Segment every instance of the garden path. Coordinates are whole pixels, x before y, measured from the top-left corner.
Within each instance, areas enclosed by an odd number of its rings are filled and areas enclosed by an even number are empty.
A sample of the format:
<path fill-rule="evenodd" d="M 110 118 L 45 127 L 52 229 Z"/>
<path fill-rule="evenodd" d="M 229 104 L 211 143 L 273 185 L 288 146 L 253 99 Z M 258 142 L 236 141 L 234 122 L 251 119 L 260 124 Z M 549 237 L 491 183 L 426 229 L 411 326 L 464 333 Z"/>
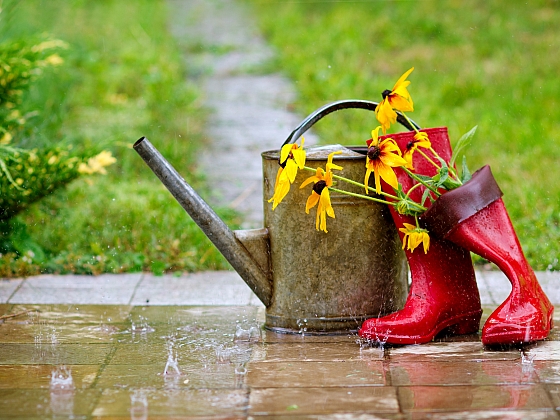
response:
<path fill-rule="evenodd" d="M 281 74 L 266 72 L 267 63 L 274 58 L 274 51 L 263 39 L 248 12 L 241 3 L 230 0 L 170 0 L 171 29 L 179 41 L 187 44 L 188 52 L 185 56 L 191 77 L 196 78 L 202 87 L 204 103 L 211 111 L 208 121 L 206 133 L 210 140 L 199 161 L 199 169 L 206 177 L 213 189 L 211 196 L 205 198 L 213 205 L 225 205 L 236 209 L 245 215 L 243 228 L 258 228 L 263 226 L 263 208 L 261 152 L 279 147 L 302 118 L 288 109 L 295 97 L 295 90 L 291 81 Z M 307 144 L 313 143 L 312 135 L 306 137 Z"/>

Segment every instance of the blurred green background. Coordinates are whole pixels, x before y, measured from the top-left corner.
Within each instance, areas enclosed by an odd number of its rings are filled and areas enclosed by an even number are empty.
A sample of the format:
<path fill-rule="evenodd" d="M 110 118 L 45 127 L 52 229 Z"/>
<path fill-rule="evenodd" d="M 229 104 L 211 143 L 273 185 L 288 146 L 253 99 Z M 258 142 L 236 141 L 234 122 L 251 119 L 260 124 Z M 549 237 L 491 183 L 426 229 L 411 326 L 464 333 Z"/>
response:
<path fill-rule="evenodd" d="M 299 95 L 292 107 L 302 116 L 333 100 L 354 98 L 380 101 L 383 89 L 390 89 L 402 73 L 414 65 L 410 89 L 416 108 L 409 116 L 424 127 L 448 125 L 452 143 L 476 124 L 479 128 L 467 154 L 471 170 L 489 163 L 505 194 L 504 198 L 526 254 L 535 269 L 559 270 L 558 252 L 560 241 L 560 120 L 559 99 L 560 0 L 521 2 L 495 1 L 283 1 L 237 0 L 251 15 L 277 54 L 276 58 L 252 71 L 285 73 L 294 82 Z M 228 268 L 226 262 L 129 147 L 138 137 L 145 134 L 158 141 L 158 148 L 196 188 L 204 192 L 208 187 L 196 167 L 196 154 L 205 145 L 204 130 L 206 112 L 200 105 L 201 93 L 189 78 L 184 56 L 199 47 L 181 39 L 180 45 L 169 33 L 170 4 L 162 0 L 24 0 L 3 0 L 0 16 L 0 43 L 48 34 L 70 44 L 61 54 L 66 63 L 42 75 L 25 97 L 28 111 L 40 111 L 14 143 L 23 147 L 64 142 L 79 145 L 104 144 L 118 159 L 105 176 L 83 177 L 17 216 L 19 234 L 43 249 L 46 258 L 40 261 L 24 261 L 19 254 L 5 254 L 0 257 L 0 277 L 47 272 L 99 273 L 150 270 L 156 273 Z M 365 111 L 342 111 L 315 126 L 324 143 L 363 144 L 376 124 L 373 114 Z M 218 209 L 219 214 L 235 229 L 240 220 L 230 210 Z"/>
<path fill-rule="evenodd" d="M 204 192 L 203 176 L 195 171 L 196 152 L 204 145 L 203 127 L 206 112 L 201 108 L 198 88 L 187 81 L 182 52 L 168 31 L 169 9 L 164 1 L 142 0 L 129 1 L 49 0 L 4 0 L 0 17 L 0 43 L 36 39 L 47 36 L 66 41 L 68 48 L 59 52 L 65 62 L 51 71 L 44 71 L 24 97 L 25 107 L 36 114 L 12 142 L 14 146 L 31 147 L 62 143 L 78 145 L 101 144 L 116 156 L 117 163 L 107 168 L 108 175 L 80 178 L 17 216 L 9 241 L 44 250 L 45 259 L 32 258 L 20 247 L 21 252 L 4 254 L 0 259 L 0 277 L 50 272 L 97 273 L 148 270 L 156 273 L 203 269 L 223 269 L 229 267 L 221 255 L 130 147 L 143 134 L 158 142 L 158 148 L 194 187 Z M 217 209 L 224 219 L 235 228 L 238 219 L 231 211 Z"/>

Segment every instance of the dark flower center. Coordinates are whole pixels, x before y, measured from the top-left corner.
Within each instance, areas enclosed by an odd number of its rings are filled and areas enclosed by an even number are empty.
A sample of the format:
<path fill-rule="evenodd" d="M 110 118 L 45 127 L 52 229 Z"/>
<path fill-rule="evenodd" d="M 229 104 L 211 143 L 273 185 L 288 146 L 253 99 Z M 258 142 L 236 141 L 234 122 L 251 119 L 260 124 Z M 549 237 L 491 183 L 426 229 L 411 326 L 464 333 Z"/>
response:
<path fill-rule="evenodd" d="M 377 146 L 373 146 L 369 148 L 368 151 L 367 155 L 370 160 L 376 160 L 379 156 L 381 152 L 381 149 Z"/>
<path fill-rule="evenodd" d="M 387 89 L 388 90 L 384 90 L 382 93 L 382 95 L 383 99 L 384 99 L 392 93 L 392 91 Z"/>
<path fill-rule="evenodd" d="M 321 180 L 316 183 L 315 183 L 313 187 L 313 191 L 320 195 L 321 195 L 322 191 L 327 187 L 326 181 L 322 180 Z"/>
<path fill-rule="evenodd" d="M 416 142 L 413 140 L 414 141 L 410 141 L 406 144 L 406 148 L 407 150 L 411 150 L 414 146 Z"/>

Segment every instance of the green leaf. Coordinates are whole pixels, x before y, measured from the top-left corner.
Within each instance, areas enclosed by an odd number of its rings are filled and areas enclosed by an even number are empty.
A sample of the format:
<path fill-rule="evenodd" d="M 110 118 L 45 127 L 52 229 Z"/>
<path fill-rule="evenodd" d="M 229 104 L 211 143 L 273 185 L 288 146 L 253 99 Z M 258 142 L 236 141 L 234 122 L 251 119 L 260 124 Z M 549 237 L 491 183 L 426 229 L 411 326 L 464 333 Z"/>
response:
<path fill-rule="evenodd" d="M 424 192 L 421 199 L 421 205 L 424 206 L 427 199 L 430 198 L 431 201 L 433 201 L 430 193 L 431 192 L 430 190 L 426 188 L 424 191 Z"/>
<path fill-rule="evenodd" d="M 446 181 L 448 180 L 449 176 L 449 169 L 446 165 L 442 165 L 442 166 L 438 171 L 438 172 L 433 178 L 434 182 L 434 186 L 439 188 L 439 187 L 443 186 Z"/>
<path fill-rule="evenodd" d="M 450 166 L 454 166 L 455 164 L 456 159 L 459 154 L 470 142 L 476 131 L 478 126 L 474 126 L 471 130 L 466 133 L 460 138 L 455 146 L 453 154 L 451 159 L 449 163 Z"/>
<path fill-rule="evenodd" d="M 463 155 L 462 168 L 461 182 L 464 183 L 470 180 L 472 176 L 470 171 L 467 165 L 466 161 L 466 157 L 467 156 Z"/>

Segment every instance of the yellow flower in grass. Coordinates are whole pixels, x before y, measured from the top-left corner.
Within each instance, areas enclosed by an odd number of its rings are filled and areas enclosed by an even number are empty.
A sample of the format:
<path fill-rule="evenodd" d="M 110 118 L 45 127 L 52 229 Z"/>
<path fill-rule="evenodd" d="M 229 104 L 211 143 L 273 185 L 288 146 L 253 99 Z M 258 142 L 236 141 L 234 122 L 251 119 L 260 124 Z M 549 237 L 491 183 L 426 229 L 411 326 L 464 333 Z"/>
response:
<path fill-rule="evenodd" d="M 396 110 L 406 112 L 413 111 L 413 102 L 407 88 L 411 81 L 405 80 L 414 69 L 414 67 L 412 67 L 399 78 L 392 90 L 386 90 L 382 93 L 383 99 L 375 109 L 376 117 L 382 127 L 384 134 L 390 126 L 390 125 L 395 123 L 397 118 Z"/>
<path fill-rule="evenodd" d="M 289 192 L 290 186 L 295 180 L 298 168 L 303 169 L 306 158 L 306 153 L 303 149 L 304 142 L 304 138 L 302 137 L 301 147 L 296 144 L 286 144 L 281 149 L 279 162 L 281 167 L 278 170 L 275 183 L 274 194 L 267 202 L 273 202 L 273 211 Z"/>
<path fill-rule="evenodd" d="M 407 163 L 406 167 L 413 170 L 412 159 L 414 151 L 419 147 L 427 148 L 427 149 L 431 148 L 431 143 L 428 137 L 428 134 L 424 132 L 418 132 L 414 135 L 414 139 L 406 144 L 406 149 L 403 156 Z"/>
<path fill-rule="evenodd" d="M 374 173 L 375 181 L 375 188 L 377 193 L 381 193 L 381 186 L 380 179 L 383 179 L 387 184 L 391 185 L 394 189 L 398 189 L 398 181 L 393 169 L 395 167 L 405 166 L 407 163 L 401 156 L 401 151 L 393 139 L 389 138 L 379 142 L 379 129 L 382 128 L 378 126 L 372 132 L 372 139 L 367 142 L 368 146 L 368 150 L 366 164 L 367 169 L 364 182 L 365 189 L 367 195 L 368 191 L 369 179 L 372 172 Z"/>
<path fill-rule="evenodd" d="M 327 233 L 326 223 L 327 215 L 332 218 L 335 218 L 334 210 L 331 203 L 329 189 L 333 184 L 333 178 L 332 169 L 337 169 L 341 171 L 342 167 L 333 163 L 332 161 L 335 154 L 339 154 L 342 152 L 338 151 L 329 154 L 326 166 L 326 171 L 321 168 L 317 168 L 315 175 L 308 178 L 303 182 L 300 189 L 313 182 L 314 184 L 312 192 L 308 198 L 306 204 L 306 213 L 309 214 L 310 209 L 318 205 L 316 219 L 316 229 Z"/>
<path fill-rule="evenodd" d="M 78 168 L 78 172 L 82 174 L 92 174 L 96 173 L 107 174 L 105 167 L 110 165 L 116 162 L 116 159 L 112 155 L 111 151 L 104 151 L 89 159 L 88 160 L 87 164 L 82 162 Z"/>
<path fill-rule="evenodd" d="M 403 241 L 403 245 L 402 249 L 405 249 L 405 245 L 412 253 L 420 244 L 423 244 L 424 252 L 427 253 L 429 249 L 430 239 L 429 235 L 427 230 L 421 228 L 411 224 L 404 223 L 404 227 L 399 229 L 400 232 L 404 233 Z"/>

